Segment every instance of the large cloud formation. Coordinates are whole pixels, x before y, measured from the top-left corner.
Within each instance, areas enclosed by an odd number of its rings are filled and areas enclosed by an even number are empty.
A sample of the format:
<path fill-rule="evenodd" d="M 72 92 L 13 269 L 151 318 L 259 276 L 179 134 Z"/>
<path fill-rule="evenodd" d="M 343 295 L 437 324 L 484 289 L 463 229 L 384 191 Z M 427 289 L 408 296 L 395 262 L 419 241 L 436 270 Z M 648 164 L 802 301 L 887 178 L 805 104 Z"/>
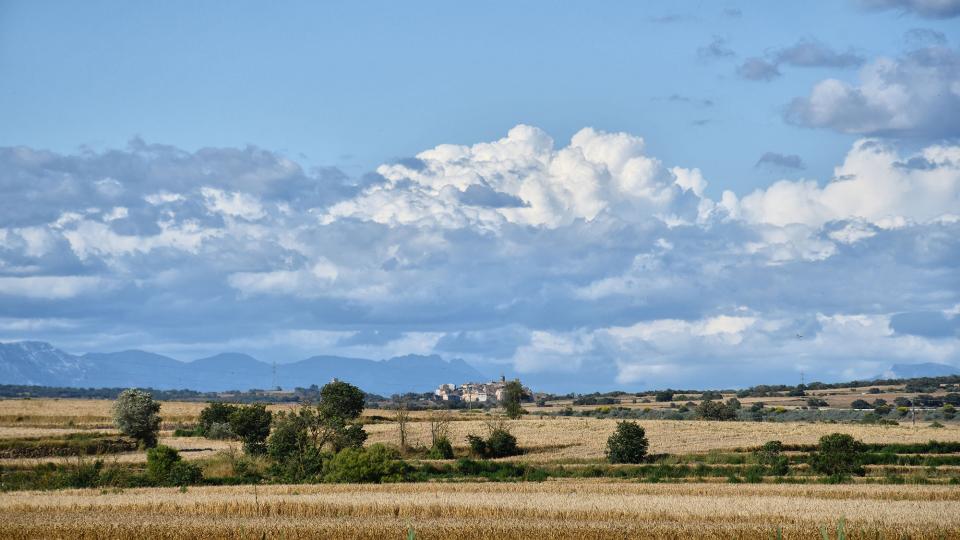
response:
<path fill-rule="evenodd" d="M 281 361 L 323 353 L 376 357 L 410 353 L 435 353 L 471 360 L 490 373 L 509 371 L 546 390 L 582 390 L 614 387 L 721 386 L 796 379 L 799 371 L 825 379 L 875 375 L 894 362 L 958 362 L 960 353 L 960 146 L 932 145 L 906 156 L 875 138 L 857 141 L 828 182 L 782 180 L 752 193 L 712 195 L 699 169 L 667 165 L 647 153 L 642 137 L 583 128 L 564 146 L 536 127 L 518 125 L 500 140 L 467 146 L 443 144 L 354 180 L 333 169 L 307 171 L 291 160 L 257 148 L 192 151 L 134 141 L 126 150 L 65 155 L 22 148 L 0 149 L 0 339 L 48 339 L 73 351 L 140 347 L 182 356 L 203 351 L 238 350 Z"/>
<path fill-rule="evenodd" d="M 840 132 L 864 135 L 933 138 L 960 136 L 960 52 L 947 46 L 934 46 L 909 51 L 898 58 L 878 58 L 861 69 L 858 84 L 852 84 L 836 79 L 826 79 L 816 84 L 808 96 L 797 98 L 790 103 L 784 114 L 785 120 L 800 126 L 831 129 Z"/>

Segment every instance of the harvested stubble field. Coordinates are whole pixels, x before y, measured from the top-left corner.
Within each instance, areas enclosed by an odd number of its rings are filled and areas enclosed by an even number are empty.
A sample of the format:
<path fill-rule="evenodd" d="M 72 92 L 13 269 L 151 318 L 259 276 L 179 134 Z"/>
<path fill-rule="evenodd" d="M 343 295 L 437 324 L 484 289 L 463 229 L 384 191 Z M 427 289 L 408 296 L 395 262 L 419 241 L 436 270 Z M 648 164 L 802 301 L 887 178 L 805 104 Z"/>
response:
<path fill-rule="evenodd" d="M 836 432 L 848 433 L 867 443 L 925 442 L 934 439 L 944 441 L 960 441 L 960 429 L 954 425 L 943 428 L 904 425 L 892 426 L 845 424 L 726 422 L 656 420 L 642 420 L 637 422 L 644 427 L 649 440 L 651 453 L 688 453 L 754 447 L 775 439 L 787 444 L 815 444 L 821 436 Z M 529 451 L 524 455 L 506 459 L 541 462 L 555 461 L 566 462 L 602 459 L 606 441 L 615 428 L 617 421 L 609 419 L 552 417 L 543 419 L 528 418 L 507 423 L 511 432 L 516 436 L 521 447 Z M 451 422 L 451 440 L 455 446 L 467 446 L 466 436 L 471 433 L 484 434 L 486 428 L 482 420 Z M 365 426 L 370 435 L 368 442 L 397 443 L 397 429 L 394 424 L 385 423 Z M 429 425 L 424 422 L 412 422 L 409 426 L 409 442 L 429 446 Z"/>
<path fill-rule="evenodd" d="M 0 494 L 0 538 L 97 538 L 120 537 L 155 538 L 403 538 L 412 525 L 418 539 L 447 538 L 715 538 L 769 539 L 781 526 L 784 538 L 820 538 L 820 526 L 832 529 L 843 516 L 849 538 L 960 538 L 960 490 L 933 486 L 877 486 L 661 484 L 608 483 L 588 481 L 554 481 L 541 483 L 448 483 L 359 485 L 252 486 L 191 488 L 186 492 L 162 488 L 129 490 L 119 493 L 84 490 Z"/>
<path fill-rule="evenodd" d="M 773 423 L 640 420 L 650 439 L 650 453 L 688 453 L 758 446 L 775 438 L 787 444 L 814 444 L 821 436 L 835 432 L 848 433 L 867 443 L 924 442 L 929 440 L 960 441 L 960 426 L 952 423 L 943 428 L 931 428 L 924 424 L 915 426 L 905 423 L 899 426 L 781 422 Z M 511 459 L 534 462 L 572 462 L 597 460 L 603 458 L 605 441 L 615 428 L 616 420 L 584 417 L 542 417 L 530 415 L 507 424 L 527 453 Z M 40 437 L 88 430 L 97 427 L 97 431 L 112 432 L 109 400 L 37 399 L 33 400 L 0 400 L 0 438 Z M 169 437 L 171 423 L 194 423 L 205 404 L 192 402 L 162 402 L 161 415 L 167 428 L 160 442 L 184 451 L 184 459 L 200 459 L 230 447 L 230 443 L 200 438 Z M 454 446 L 467 447 L 467 434 L 485 434 L 487 417 L 480 413 L 457 412 L 450 428 L 450 436 Z M 397 424 L 387 421 L 364 426 L 369 435 L 368 444 L 379 442 L 397 444 Z M 408 434 L 410 444 L 429 446 L 430 440 L 427 413 L 420 412 L 413 415 Z M 141 452 L 115 456 L 122 462 L 143 462 L 146 456 Z M 392 418 L 392 411 L 367 410 L 366 417 Z M 273 411 L 290 410 L 295 404 L 270 405 Z M 17 417 L 30 420 L 13 421 Z"/>

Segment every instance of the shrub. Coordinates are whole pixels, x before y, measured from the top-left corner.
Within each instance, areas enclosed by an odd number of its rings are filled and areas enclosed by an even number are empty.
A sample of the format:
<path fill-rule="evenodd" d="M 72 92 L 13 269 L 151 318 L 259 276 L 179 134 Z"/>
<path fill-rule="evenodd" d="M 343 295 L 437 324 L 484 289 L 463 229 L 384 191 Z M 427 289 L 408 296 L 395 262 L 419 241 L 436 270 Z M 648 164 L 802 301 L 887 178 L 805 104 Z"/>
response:
<path fill-rule="evenodd" d="M 874 408 L 868 402 L 862 399 L 858 399 L 853 401 L 850 405 L 851 409 L 869 409 Z"/>
<path fill-rule="evenodd" d="M 272 414 L 264 404 L 253 404 L 239 407 L 230 414 L 230 424 L 233 431 L 243 441 L 245 452 L 252 454 L 261 454 L 266 451 L 265 442 L 270 433 Z"/>
<path fill-rule="evenodd" d="M 199 483 L 202 479 L 202 474 L 198 466 L 182 461 L 180 456 L 176 450 L 167 446 L 160 445 L 147 451 L 147 474 L 150 479 L 161 485 L 182 486 Z"/>
<path fill-rule="evenodd" d="M 812 471 L 828 476 L 833 479 L 841 479 L 852 474 L 864 476 L 865 472 L 863 467 L 864 453 L 864 445 L 849 434 L 835 433 L 820 438 L 817 451 L 810 454 L 809 461 Z"/>
<path fill-rule="evenodd" d="M 159 416 L 160 404 L 152 399 L 152 395 L 142 390 L 132 389 L 127 389 L 120 394 L 113 406 L 114 423 L 121 432 L 137 440 L 139 444 L 146 448 L 151 448 L 157 445 L 159 428 L 161 420 Z"/>
<path fill-rule="evenodd" d="M 200 412 L 198 424 L 203 434 L 211 438 L 210 432 L 215 424 L 225 425 L 229 425 L 231 416 L 239 408 L 237 405 L 215 402 L 211 402 Z"/>
<path fill-rule="evenodd" d="M 955 418 L 957 410 L 955 406 L 948 403 L 942 406 L 942 411 L 945 419 L 949 420 Z"/>
<path fill-rule="evenodd" d="M 466 436 L 470 447 L 470 451 L 473 456 L 482 458 L 487 456 L 487 447 L 486 440 L 482 437 L 474 434 L 470 434 Z"/>
<path fill-rule="evenodd" d="M 232 425 L 228 422 L 213 422 L 205 429 L 203 433 L 207 438 L 221 440 L 233 439 L 237 438 L 237 434 L 233 430 Z"/>
<path fill-rule="evenodd" d="M 765 468 L 771 474 L 777 476 L 783 476 L 789 473 L 789 462 L 787 457 L 782 454 L 783 450 L 783 444 L 777 440 L 773 440 L 766 443 L 755 452 L 755 456 L 758 464 Z"/>
<path fill-rule="evenodd" d="M 634 422 L 625 422 L 618 422 L 615 432 L 608 439 L 607 443 L 606 456 L 611 463 L 640 463 L 644 461 L 648 448 L 648 441 L 646 437 L 644 428 Z"/>
<path fill-rule="evenodd" d="M 429 459 L 452 459 L 454 456 L 454 451 L 451 442 L 445 437 L 440 437 L 433 444 L 428 455 Z"/>
<path fill-rule="evenodd" d="M 669 402 L 673 400 L 674 392 L 669 390 L 664 391 L 660 391 L 655 394 L 655 401 L 660 402 Z"/>
<path fill-rule="evenodd" d="M 375 483 L 404 481 L 409 470 L 409 466 L 399 459 L 399 454 L 396 450 L 380 444 L 375 444 L 367 448 L 347 448 L 340 451 L 330 460 L 323 465 L 323 478 L 324 482 L 349 483 Z"/>
<path fill-rule="evenodd" d="M 477 435 L 472 434 L 467 436 L 472 456 L 483 458 L 495 458 L 519 455 L 521 451 L 514 436 L 504 427 L 496 427 L 490 431 L 489 436 L 485 439 Z"/>
<path fill-rule="evenodd" d="M 494 458 L 513 456 L 521 453 L 517 443 L 517 439 L 506 428 L 497 428 L 492 431 L 488 437 L 486 442 L 489 457 Z"/>
<path fill-rule="evenodd" d="M 699 418 L 706 420 L 716 420 L 721 421 L 736 419 L 736 410 L 729 406 L 720 402 L 705 400 L 696 408 L 696 413 Z"/>

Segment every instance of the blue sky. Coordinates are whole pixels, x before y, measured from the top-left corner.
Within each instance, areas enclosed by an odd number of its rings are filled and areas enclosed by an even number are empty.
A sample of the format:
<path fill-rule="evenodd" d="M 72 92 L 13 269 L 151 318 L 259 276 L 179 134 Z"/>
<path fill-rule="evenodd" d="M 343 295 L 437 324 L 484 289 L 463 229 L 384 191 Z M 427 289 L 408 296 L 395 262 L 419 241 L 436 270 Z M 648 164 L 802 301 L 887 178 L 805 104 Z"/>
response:
<path fill-rule="evenodd" d="M 591 3 L 205 2 L 1 2 L 0 15 L 0 339 L 48 339 L 73 351 L 142 347 L 186 359 L 212 351 L 236 350 L 283 362 L 322 352 L 381 358 L 409 352 L 463 357 L 495 373 L 505 369 L 551 389 L 752 383 L 792 379 L 800 369 L 823 379 L 873 375 L 895 362 L 959 362 L 957 244 L 960 179 L 960 4 L 951 0 L 863 0 L 792 3 L 624 2 Z"/>

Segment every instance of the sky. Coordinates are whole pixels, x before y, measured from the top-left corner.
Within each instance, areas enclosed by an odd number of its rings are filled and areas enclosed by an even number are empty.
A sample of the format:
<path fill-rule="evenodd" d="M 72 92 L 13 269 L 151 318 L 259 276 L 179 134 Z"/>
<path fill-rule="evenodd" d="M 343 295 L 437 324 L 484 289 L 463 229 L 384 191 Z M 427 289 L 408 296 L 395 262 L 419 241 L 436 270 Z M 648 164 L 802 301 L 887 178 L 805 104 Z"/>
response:
<path fill-rule="evenodd" d="M 759 383 L 846 379 L 879 375 L 896 363 L 960 363 L 960 0 L 859 0 L 803 2 L 456 2 L 21 2 L 0 0 L 0 340 L 43 339 L 72 352 L 144 349 L 186 360 L 230 350 L 281 363 L 323 353 L 379 359 L 408 353 L 466 359 L 488 374 L 509 373 L 540 389 L 556 391 L 744 386 Z"/>

